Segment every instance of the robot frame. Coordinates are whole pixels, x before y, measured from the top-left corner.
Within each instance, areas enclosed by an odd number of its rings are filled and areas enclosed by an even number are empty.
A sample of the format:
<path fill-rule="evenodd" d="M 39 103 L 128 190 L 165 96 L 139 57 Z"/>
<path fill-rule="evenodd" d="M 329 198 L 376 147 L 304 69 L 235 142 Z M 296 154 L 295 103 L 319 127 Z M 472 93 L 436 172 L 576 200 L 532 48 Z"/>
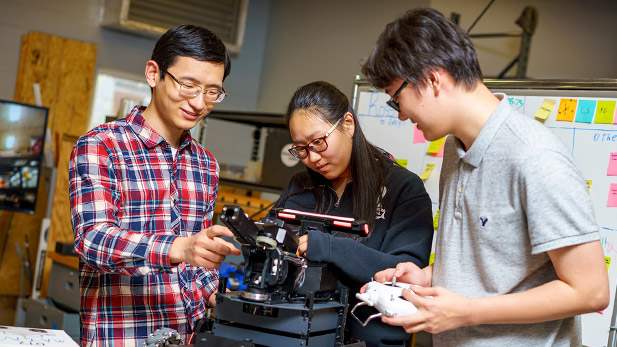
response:
<path fill-rule="evenodd" d="M 245 262 L 243 283 L 248 287 L 240 292 L 226 292 L 226 278 L 220 278 L 213 323 L 210 331 L 196 333 L 195 346 L 268 346 L 273 347 L 286 346 L 334 346 L 338 347 L 365 346 L 362 342 L 349 345 L 344 345 L 344 331 L 348 309 L 348 290 L 338 288 L 338 281 L 330 264 L 312 262 L 297 254 L 299 237 L 313 230 L 330 233 L 334 231 L 351 233 L 366 236 L 368 232 L 368 224 L 350 218 L 310 213 L 286 209 L 274 209 L 264 220 L 253 222 L 238 205 L 225 205 L 222 210 L 220 219 L 234 234 L 236 241 L 240 243 Z"/>

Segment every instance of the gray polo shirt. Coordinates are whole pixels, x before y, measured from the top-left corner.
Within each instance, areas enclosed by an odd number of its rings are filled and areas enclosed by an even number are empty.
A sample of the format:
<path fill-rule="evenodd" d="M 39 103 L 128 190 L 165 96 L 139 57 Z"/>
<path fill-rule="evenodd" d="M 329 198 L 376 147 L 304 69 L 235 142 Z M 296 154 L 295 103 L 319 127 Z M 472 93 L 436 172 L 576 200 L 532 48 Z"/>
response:
<path fill-rule="evenodd" d="M 496 94 L 502 101 L 487 122 L 469 150 L 465 152 L 461 142 L 454 135 L 447 138 L 440 180 L 440 214 L 433 274 L 433 286 L 442 286 L 464 297 L 484 297 L 524 291 L 556 279 L 557 275 L 546 252 L 551 250 L 592 241 L 599 239 L 598 228 L 585 181 L 567 149 L 557 137 L 541 123 L 514 111 L 503 94 Z M 461 328 L 434 335 L 434 346 L 568 346 L 581 344 L 580 316 L 566 319 L 534 324 L 498 325 L 481 325 Z"/>

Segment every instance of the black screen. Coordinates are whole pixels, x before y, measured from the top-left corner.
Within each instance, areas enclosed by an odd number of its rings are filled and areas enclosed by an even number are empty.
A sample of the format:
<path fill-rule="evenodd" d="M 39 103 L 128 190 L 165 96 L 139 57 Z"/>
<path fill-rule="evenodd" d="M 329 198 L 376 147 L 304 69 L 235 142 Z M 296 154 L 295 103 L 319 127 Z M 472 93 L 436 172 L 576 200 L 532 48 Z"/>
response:
<path fill-rule="evenodd" d="M 48 115 L 48 108 L 0 100 L 0 209 L 34 213 L 36 204 L 37 193 L 43 157 L 46 126 Z"/>

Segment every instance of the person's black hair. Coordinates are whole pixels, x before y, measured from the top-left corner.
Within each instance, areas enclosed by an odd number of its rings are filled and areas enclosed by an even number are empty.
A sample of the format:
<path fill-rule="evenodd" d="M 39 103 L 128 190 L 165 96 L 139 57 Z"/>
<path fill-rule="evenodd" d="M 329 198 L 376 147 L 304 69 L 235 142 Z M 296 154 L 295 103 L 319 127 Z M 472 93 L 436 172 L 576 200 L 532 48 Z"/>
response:
<path fill-rule="evenodd" d="M 384 88 L 392 83 L 397 78 L 407 81 L 418 90 L 426 84 L 430 71 L 442 68 L 452 76 L 456 84 L 462 86 L 469 91 L 474 89 L 478 82 L 482 82 L 482 76 L 475 49 L 467 33 L 436 10 L 427 8 L 409 10 L 401 17 L 387 25 L 384 31 L 380 36 L 368 59 L 362 68 L 362 72 L 367 78 L 371 84 L 379 88 Z"/>
<path fill-rule="evenodd" d="M 152 53 L 151 60 L 155 61 L 160 67 L 160 79 L 164 78 L 166 70 L 174 63 L 178 56 L 190 57 L 200 61 L 204 61 L 224 65 L 224 72 L 223 81 L 227 77 L 230 72 L 231 66 L 230 56 L 225 46 L 219 37 L 208 29 L 199 26 L 191 25 L 180 25 L 169 30 L 158 39 Z"/>
<path fill-rule="evenodd" d="M 387 176 L 387 167 L 395 162 L 381 150 L 369 142 L 364 135 L 352 106 L 346 96 L 332 84 L 322 81 L 316 81 L 298 88 L 294 94 L 288 106 L 285 116 L 285 121 L 288 127 L 294 112 L 300 110 L 321 118 L 333 125 L 348 111 L 353 117 L 355 126 L 350 163 L 352 179 L 353 199 L 353 218 L 366 221 L 371 229 L 376 220 L 377 209 L 382 201 L 382 187 L 384 187 Z M 325 187 L 330 185 L 329 180 L 307 167 L 308 176 L 311 181 L 303 182 L 304 188 L 300 191 L 291 193 L 287 198 L 297 194 L 312 190 L 317 203 L 314 213 L 324 213 L 334 202 L 327 200 L 329 195 L 325 191 Z"/>

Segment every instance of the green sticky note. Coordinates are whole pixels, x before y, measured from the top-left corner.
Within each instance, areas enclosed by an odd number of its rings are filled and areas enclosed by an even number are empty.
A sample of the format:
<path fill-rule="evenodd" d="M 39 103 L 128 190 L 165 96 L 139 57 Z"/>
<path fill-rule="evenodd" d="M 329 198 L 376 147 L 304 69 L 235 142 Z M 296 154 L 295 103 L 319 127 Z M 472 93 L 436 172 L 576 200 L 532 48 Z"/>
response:
<path fill-rule="evenodd" d="M 439 212 L 439 210 L 437 210 L 433 220 L 433 225 L 435 230 L 437 230 L 438 226 Z"/>
<path fill-rule="evenodd" d="M 400 165 L 405 168 L 407 168 L 407 166 L 408 160 L 404 159 L 396 159 L 396 162 Z"/>
<path fill-rule="evenodd" d="M 431 253 L 430 256 L 429 261 L 429 265 L 433 264 L 434 263 L 435 253 Z"/>
<path fill-rule="evenodd" d="M 446 138 L 444 137 L 437 140 L 431 142 L 427 149 L 426 153 L 429 154 L 437 154 L 440 150 L 440 149 Z"/>
<path fill-rule="evenodd" d="M 612 124 L 615 112 L 616 102 L 615 100 L 610 101 L 606 100 L 600 100 L 597 104 L 595 119 L 594 123 L 605 124 Z"/>
<path fill-rule="evenodd" d="M 435 164 L 429 163 L 425 165 L 427 166 L 426 167 L 423 173 L 419 176 L 422 180 L 424 183 L 429 178 L 435 166 Z"/>

